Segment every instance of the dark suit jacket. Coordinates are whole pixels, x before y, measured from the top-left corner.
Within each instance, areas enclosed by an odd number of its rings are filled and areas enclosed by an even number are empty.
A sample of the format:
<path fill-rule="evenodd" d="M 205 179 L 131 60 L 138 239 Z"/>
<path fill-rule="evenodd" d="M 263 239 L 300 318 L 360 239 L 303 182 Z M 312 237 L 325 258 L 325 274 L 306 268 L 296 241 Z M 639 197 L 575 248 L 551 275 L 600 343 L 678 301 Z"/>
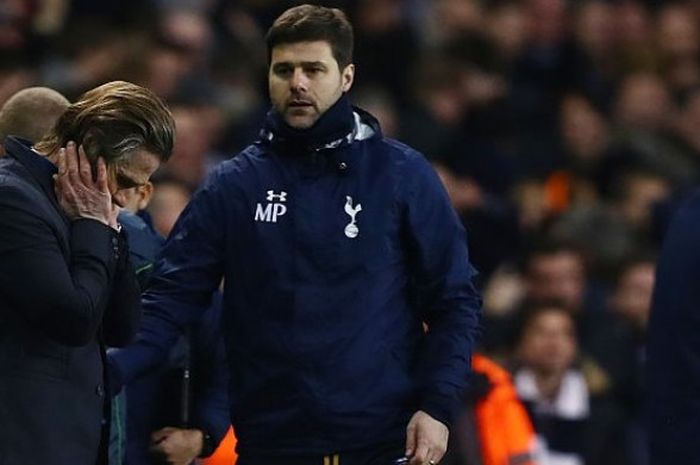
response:
<path fill-rule="evenodd" d="M 129 342 L 138 324 L 140 312 L 138 288 L 129 262 L 125 236 L 96 221 L 87 219 L 70 222 L 63 214 L 56 200 L 51 174 L 52 165 L 31 151 L 27 142 L 8 137 L 5 144 L 8 155 L 0 160 L 0 465 L 44 464 L 49 465 L 93 465 L 104 460 L 104 419 L 105 412 L 104 345 L 121 346 Z"/>
<path fill-rule="evenodd" d="M 700 430 L 700 190 L 696 190 L 684 203 L 676 213 L 666 233 L 656 269 L 656 280 L 648 331 L 647 364 L 646 380 L 649 414 L 650 464 L 655 465 L 700 463 L 700 442 L 697 437 Z"/>

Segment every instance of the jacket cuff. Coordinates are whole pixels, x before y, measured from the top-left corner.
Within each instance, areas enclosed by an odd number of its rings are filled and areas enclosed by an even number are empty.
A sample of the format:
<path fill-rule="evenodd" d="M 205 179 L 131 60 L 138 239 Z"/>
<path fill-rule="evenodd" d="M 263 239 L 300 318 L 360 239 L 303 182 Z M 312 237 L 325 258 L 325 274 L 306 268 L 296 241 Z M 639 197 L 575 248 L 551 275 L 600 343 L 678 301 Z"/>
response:
<path fill-rule="evenodd" d="M 119 260 L 122 247 L 120 247 L 120 239 L 118 233 L 111 227 L 93 219 L 79 219 L 72 222 L 71 227 L 71 248 L 73 254 L 88 255 L 96 257 L 106 264 L 110 272 L 110 276 L 114 275 L 116 265 Z"/>
<path fill-rule="evenodd" d="M 456 415 L 459 404 L 459 400 L 458 396 L 451 396 L 435 393 L 427 393 L 424 397 L 420 404 L 420 410 L 424 411 L 434 419 L 439 421 L 444 424 L 450 429 Z"/>
<path fill-rule="evenodd" d="M 198 428 L 202 433 L 202 449 L 200 453 L 197 457 L 200 458 L 206 458 L 212 455 L 216 450 L 218 446 L 218 443 L 207 430 Z"/>
<path fill-rule="evenodd" d="M 114 396 L 118 395 L 121 391 L 123 387 L 123 376 L 121 371 L 118 365 L 114 360 L 113 356 L 111 356 L 110 351 L 114 349 L 107 350 L 106 363 L 106 372 L 107 384 L 109 388 L 110 395 Z"/>

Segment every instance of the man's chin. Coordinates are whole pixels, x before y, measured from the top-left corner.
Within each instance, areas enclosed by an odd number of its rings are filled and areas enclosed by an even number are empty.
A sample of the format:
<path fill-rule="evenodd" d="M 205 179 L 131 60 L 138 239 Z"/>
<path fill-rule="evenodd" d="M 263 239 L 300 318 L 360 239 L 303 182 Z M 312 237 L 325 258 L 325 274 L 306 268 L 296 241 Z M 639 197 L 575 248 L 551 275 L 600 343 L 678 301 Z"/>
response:
<path fill-rule="evenodd" d="M 317 119 L 310 115 L 288 115 L 285 117 L 285 121 L 290 127 L 301 130 L 308 129 L 313 126 Z"/>

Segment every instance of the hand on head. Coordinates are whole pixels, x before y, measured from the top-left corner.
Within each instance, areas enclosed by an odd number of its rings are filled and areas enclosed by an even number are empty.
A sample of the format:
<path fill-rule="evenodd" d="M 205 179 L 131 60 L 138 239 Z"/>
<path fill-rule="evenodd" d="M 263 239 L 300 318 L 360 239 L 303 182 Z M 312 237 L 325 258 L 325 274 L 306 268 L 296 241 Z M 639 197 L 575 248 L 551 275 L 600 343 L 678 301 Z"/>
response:
<path fill-rule="evenodd" d="M 54 176 L 57 199 L 67 216 L 71 219 L 91 218 L 115 228 L 117 227 L 118 208 L 114 204 L 108 187 L 107 170 L 103 157 L 98 158 L 93 176 L 93 169 L 82 146 L 78 147 L 71 140 L 66 147 L 60 149 L 57 160 L 58 174 Z"/>

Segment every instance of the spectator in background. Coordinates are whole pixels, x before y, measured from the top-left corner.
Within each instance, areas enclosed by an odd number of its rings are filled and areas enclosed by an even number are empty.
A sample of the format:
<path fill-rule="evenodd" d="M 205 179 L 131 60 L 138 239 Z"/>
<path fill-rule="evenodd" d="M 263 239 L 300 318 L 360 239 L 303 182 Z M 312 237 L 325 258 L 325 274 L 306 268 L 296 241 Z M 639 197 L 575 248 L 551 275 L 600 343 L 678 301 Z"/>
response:
<path fill-rule="evenodd" d="M 408 101 L 408 86 L 411 78 L 405 71 L 411 68 L 411 62 L 416 53 L 417 41 L 412 30 L 405 20 L 406 13 L 403 0 L 358 0 L 353 3 L 351 16 L 358 32 L 355 47 L 355 59 L 358 67 L 364 71 L 358 74 L 356 86 L 379 85 L 389 92 L 392 99 L 398 102 Z M 392 60 L 386 60 L 389 55 Z"/>
<path fill-rule="evenodd" d="M 177 180 L 187 185 L 190 190 L 194 190 L 202 181 L 211 167 L 212 161 L 219 161 L 213 157 L 212 151 L 215 135 L 208 119 L 196 107 L 183 105 L 174 105 L 173 114 L 177 129 L 178 139 L 174 149 L 173 162 L 163 169 L 163 175 Z"/>
<path fill-rule="evenodd" d="M 572 39 L 574 39 L 574 53 L 578 55 L 582 66 L 582 74 L 578 79 L 578 86 L 566 92 L 574 91 L 586 95 L 594 106 L 606 113 L 615 88 L 617 77 L 620 73 L 618 57 L 616 55 L 616 46 L 617 32 L 615 18 L 615 5 L 605 1 L 597 0 L 587 0 L 576 4 L 572 10 L 571 25 Z"/>
<path fill-rule="evenodd" d="M 586 465 L 619 465 L 625 463 L 624 447 L 620 447 L 623 437 L 623 423 L 621 414 L 610 400 L 605 383 L 594 370 L 581 364 L 574 319 L 567 309 L 556 304 L 539 304 L 527 309 L 518 328 L 516 351 L 517 368 L 514 373 L 514 381 L 518 393 L 528 409 L 540 442 L 540 463 L 566 463 Z"/>
<path fill-rule="evenodd" d="M 528 34 L 528 28 L 523 5 L 516 1 L 495 2 L 488 11 L 487 20 L 488 27 L 485 32 L 493 41 L 495 49 L 495 53 L 502 64 L 504 70 L 510 71 L 526 45 Z"/>
<path fill-rule="evenodd" d="M 157 179 L 155 189 L 152 200 L 149 204 L 147 210 L 153 222 L 153 226 L 158 233 L 164 237 L 167 237 L 181 213 L 185 208 L 191 197 L 191 192 L 186 184 L 171 178 L 166 177 Z"/>
<path fill-rule="evenodd" d="M 474 354 L 472 361 L 473 372 L 470 384 L 462 397 L 462 406 L 456 421 L 447 454 L 441 464 L 446 465 L 536 465 L 535 456 L 537 441 L 531 420 L 518 396 L 509 373 L 495 362 L 482 354 Z"/>
<path fill-rule="evenodd" d="M 638 169 L 651 171 L 667 178 L 671 184 L 681 186 L 691 186 L 699 176 L 697 160 L 690 159 L 672 142 L 672 132 L 677 110 L 669 92 L 667 84 L 655 74 L 646 72 L 639 72 L 626 75 L 620 84 L 614 104 L 614 120 L 615 128 L 612 136 L 610 152 L 602 175 L 612 184 L 629 169 Z"/>
<path fill-rule="evenodd" d="M 700 64 L 697 58 L 700 51 L 700 31 L 698 21 L 691 6 L 676 2 L 671 2 L 661 5 L 657 13 L 656 30 L 656 39 L 659 52 L 660 70 L 669 86 L 671 92 L 676 98 L 694 87 L 700 86 Z"/>
<path fill-rule="evenodd" d="M 111 82 L 86 93 L 63 113 L 47 135 L 34 144 L 14 138 L 6 139 L 7 156 L 0 160 L 0 285 L 2 291 L 0 353 L 0 390 L 3 394 L 3 407 L 0 411 L 0 449 L 6 464 L 40 463 L 88 465 L 105 464 L 108 428 L 102 422 L 106 411 L 103 364 L 105 345 L 123 346 L 132 338 L 140 315 L 139 290 L 129 262 L 127 242 L 117 223 L 117 208 L 123 200 L 119 190 L 143 183 L 171 153 L 174 129 L 171 115 L 162 102 L 148 90 L 126 82 Z"/>
<path fill-rule="evenodd" d="M 655 47 L 654 18 L 647 3 L 636 1 L 624 1 L 614 6 L 613 20 L 615 25 L 616 35 L 616 53 L 621 69 L 620 74 L 626 74 L 634 72 L 647 72 L 655 70 L 658 65 L 657 47 Z"/>
<path fill-rule="evenodd" d="M 619 271 L 617 281 L 609 300 L 610 310 L 614 316 L 615 334 L 618 341 L 618 353 L 625 355 L 615 357 L 621 362 L 615 370 L 618 378 L 622 380 L 616 393 L 618 404 L 623 408 L 627 423 L 626 434 L 626 448 L 632 464 L 642 465 L 649 464 L 648 411 L 645 406 L 646 398 L 645 370 L 648 324 L 651 307 L 651 301 L 655 278 L 655 260 L 651 256 L 639 255 L 629 258 Z"/>
<path fill-rule="evenodd" d="M 0 108 L 0 157 L 4 154 L 3 142 L 7 136 L 12 135 L 34 142 L 42 139 L 54 125 L 59 116 L 63 114 L 68 107 L 70 103 L 64 96 L 52 89 L 45 87 L 31 87 L 19 91 L 10 97 Z"/>
<path fill-rule="evenodd" d="M 530 250 L 525 260 L 526 299 L 536 301 L 556 301 L 561 303 L 570 313 L 578 315 L 586 312 L 586 302 L 587 272 L 583 256 L 576 248 L 566 244 L 553 241 L 542 241 Z M 596 311 L 594 308 L 589 311 Z"/>

